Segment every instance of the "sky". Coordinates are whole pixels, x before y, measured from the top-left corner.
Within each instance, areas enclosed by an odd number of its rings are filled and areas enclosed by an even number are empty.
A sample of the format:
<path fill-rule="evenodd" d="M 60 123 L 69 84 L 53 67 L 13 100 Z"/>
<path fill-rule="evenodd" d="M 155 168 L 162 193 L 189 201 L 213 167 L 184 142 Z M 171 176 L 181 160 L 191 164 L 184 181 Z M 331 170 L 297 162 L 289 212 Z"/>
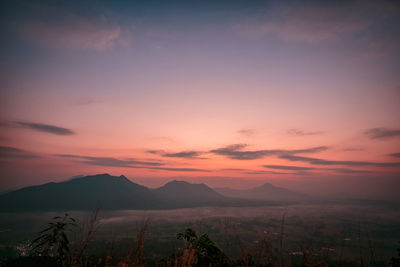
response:
<path fill-rule="evenodd" d="M 1 1 L 0 16 L 0 159 L 0 191 L 98 173 L 123 174 L 133 181 L 152 187 L 159 186 L 172 179 L 202 182 L 214 187 L 248 188 L 267 181 L 303 191 L 324 194 L 335 193 L 384 196 L 397 195 L 400 181 L 400 6 L 397 1 L 98 1 L 6 1 Z"/>

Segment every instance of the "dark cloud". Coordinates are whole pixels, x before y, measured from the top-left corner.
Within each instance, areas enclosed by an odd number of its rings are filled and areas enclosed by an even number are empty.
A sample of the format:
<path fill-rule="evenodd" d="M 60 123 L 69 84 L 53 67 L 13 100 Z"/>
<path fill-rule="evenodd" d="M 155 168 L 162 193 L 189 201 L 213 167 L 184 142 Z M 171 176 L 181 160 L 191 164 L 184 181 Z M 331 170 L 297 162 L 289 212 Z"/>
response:
<path fill-rule="evenodd" d="M 275 165 L 264 165 L 265 168 L 275 169 L 282 170 L 302 171 L 311 170 L 316 169 L 312 167 L 307 167 L 293 166 Z"/>
<path fill-rule="evenodd" d="M 297 136 L 302 136 L 319 135 L 324 133 L 320 131 L 306 131 L 299 129 L 288 129 L 286 132 L 287 134 Z"/>
<path fill-rule="evenodd" d="M 221 169 L 221 171 L 249 171 L 247 169 L 235 168 L 225 168 Z"/>
<path fill-rule="evenodd" d="M 162 154 L 162 156 L 167 157 L 185 158 L 190 158 L 188 159 L 197 158 L 202 154 L 200 152 L 194 151 L 182 151 L 184 152 L 172 153 L 168 153 Z"/>
<path fill-rule="evenodd" d="M 267 174 L 280 175 L 290 175 L 288 174 L 292 175 L 297 173 L 287 173 L 271 171 L 266 171 L 256 170 L 252 171 L 250 170 L 245 172 L 246 174 L 255 175 L 263 175 Z"/>
<path fill-rule="evenodd" d="M 329 170 L 341 173 L 351 174 L 354 173 L 362 174 L 373 173 L 372 171 L 360 170 L 355 170 L 343 168 L 329 168 L 331 169 L 327 169 Z"/>
<path fill-rule="evenodd" d="M 14 122 L 10 124 L 8 124 L 12 127 L 20 127 L 29 129 L 37 131 L 49 133 L 57 135 L 71 135 L 75 134 L 72 130 L 65 128 L 57 126 L 39 123 L 23 122 Z"/>
<path fill-rule="evenodd" d="M 160 167 L 153 167 L 148 169 L 152 169 L 161 170 L 171 171 L 175 171 L 190 172 L 210 172 L 209 170 L 193 168 L 176 168 Z"/>
<path fill-rule="evenodd" d="M 389 156 L 394 157 L 400 158 L 400 153 L 392 153 L 394 154 L 389 154 Z"/>
<path fill-rule="evenodd" d="M 347 147 L 349 148 L 345 148 L 342 150 L 347 151 L 363 151 L 364 149 L 360 147 Z"/>
<path fill-rule="evenodd" d="M 185 151 L 174 153 L 168 153 L 163 150 L 148 150 L 145 152 L 152 154 L 159 155 L 163 157 L 179 158 L 194 159 L 205 159 L 198 157 L 204 152 L 194 151 Z"/>
<path fill-rule="evenodd" d="M 236 144 L 216 149 L 209 151 L 214 154 L 226 156 L 232 159 L 243 160 L 250 160 L 262 158 L 266 156 L 273 155 L 277 154 L 281 152 L 281 150 L 263 150 L 247 151 L 243 151 L 241 150 L 247 146 L 244 144 Z"/>
<path fill-rule="evenodd" d="M 325 171 L 327 170 L 341 173 L 345 173 L 349 174 L 354 173 L 361 173 L 359 174 L 366 173 L 372 173 L 371 171 L 361 170 L 355 170 L 344 168 L 327 168 L 329 169 L 323 168 L 305 167 L 295 166 L 275 165 L 264 165 L 265 168 L 268 168 L 282 170 L 302 171 L 313 170 L 321 170 Z"/>
<path fill-rule="evenodd" d="M 262 150 L 246 151 L 242 150 L 248 145 L 244 144 L 236 144 L 216 149 L 209 151 L 212 153 L 219 155 L 227 156 L 228 158 L 240 160 L 250 160 L 263 158 L 267 156 L 285 154 L 309 153 L 316 153 L 327 149 L 327 147 L 323 146 L 305 149 L 295 150 Z"/>
<path fill-rule="evenodd" d="M 20 158 L 25 159 L 38 158 L 38 156 L 23 150 L 17 148 L 6 146 L 0 146 L 0 158 Z"/>
<path fill-rule="evenodd" d="M 283 151 L 285 152 L 283 153 L 290 154 L 294 154 L 311 153 L 316 153 L 324 151 L 328 149 L 328 147 L 326 146 L 318 146 L 320 147 L 315 147 L 306 149 L 290 150 Z"/>
<path fill-rule="evenodd" d="M 165 152 L 162 150 L 148 150 L 145 152 L 152 154 L 160 155 L 161 154 Z"/>
<path fill-rule="evenodd" d="M 151 166 L 162 166 L 163 164 L 164 163 L 145 161 L 140 161 L 132 159 L 127 159 L 123 160 L 110 157 L 101 157 L 81 156 L 77 155 L 61 154 L 55 155 L 59 157 L 72 158 L 81 159 L 82 161 L 80 162 L 87 164 L 100 166 L 115 167 L 139 168 L 141 168 Z"/>
<path fill-rule="evenodd" d="M 309 163 L 313 165 L 334 165 L 355 166 L 369 166 L 388 167 L 400 167 L 400 162 L 395 162 L 385 163 L 377 162 L 355 161 L 341 161 L 327 160 L 315 158 L 299 156 L 294 155 L 290 154 L 279 155 L 280 158 L 289 160 L 290 161 L 294 161 L 305 162 Z"/>
<path fill-rule="evenodd" d="M 367 130 L 363 133 L 367 136 L 372 139 L 387 139 L 400 136 L 400 129 L 396 129 L 380 128 L 372 128 Z"/>
<path fill-rule="evenodd" d="M 96 157 L 75 155 L 63 154 L 59 154 L 54 156 L 67 158 L 71 158 L 80 159 L 80 162 L 86 164 L 99 166 L 114 167 L 135 168 L 157 170 L 173 171 L 184 172 L 208 172 L 209 170 L 200 169 L 194 168 L 181 168 L 161 167 L 164 165 L 163 163 L 147 161 L 142 161 L 131 159 L 127 159 L 123 160 L 110 157 Z"/>

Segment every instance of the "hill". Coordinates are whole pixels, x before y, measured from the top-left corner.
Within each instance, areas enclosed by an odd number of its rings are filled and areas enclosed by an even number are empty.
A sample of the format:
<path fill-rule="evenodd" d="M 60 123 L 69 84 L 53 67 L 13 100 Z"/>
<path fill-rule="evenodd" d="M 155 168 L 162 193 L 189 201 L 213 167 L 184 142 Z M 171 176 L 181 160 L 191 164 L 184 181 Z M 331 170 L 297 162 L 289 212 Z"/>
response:
<path fill-rule="evenodd" d="M 159 188 L 153 190 L 158 197 L 158 198 L 163 200 L 166 205 L 170 207 L 183 207 L 188 205 L 192 206 L 207 205 L 224 204 L 229 202 L 227 198 L 216 192 L 205 184 L 192 184 L 187 182 L 181 181 L 172 181 Z"/>
<path fill-rule="evenodd" d="M 260 200 L 269 201 L 302 201 L 310 198 L 306 195 L 301 193 L 295 192 L 285 188 L 277 187 L 269 183 L 262 184 L 264 185 L 245 190 L 241 190 L 228 188 L 215 188 L 214 190 L 222 195 L 226 197 L 246 199 Z"/>

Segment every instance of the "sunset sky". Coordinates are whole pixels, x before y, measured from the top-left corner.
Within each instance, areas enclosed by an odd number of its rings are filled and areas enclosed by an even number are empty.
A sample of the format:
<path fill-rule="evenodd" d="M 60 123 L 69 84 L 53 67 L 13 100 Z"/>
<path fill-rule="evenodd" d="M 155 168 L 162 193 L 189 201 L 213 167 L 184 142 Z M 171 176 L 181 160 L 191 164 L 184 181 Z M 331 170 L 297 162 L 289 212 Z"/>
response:
<path fill-rule="evenodd" d="M 61 181 L 75 176 L 99 173 L 124 174 L 133 181 L 154 187 L 174 178 L 206 183 L 211 186 L 250 187 L 267 181 L 303 190 L 328 192 L 333 184 L 337 192 L 345 191 L 346 183 L 380 191 L 384 195 L 400 187 L 400 6 L 397 1 L 155 1 L 27 1 L 1 1 L 0 8 L 1 57 L 0 63 L 0 191 L 53 181 Z"/>

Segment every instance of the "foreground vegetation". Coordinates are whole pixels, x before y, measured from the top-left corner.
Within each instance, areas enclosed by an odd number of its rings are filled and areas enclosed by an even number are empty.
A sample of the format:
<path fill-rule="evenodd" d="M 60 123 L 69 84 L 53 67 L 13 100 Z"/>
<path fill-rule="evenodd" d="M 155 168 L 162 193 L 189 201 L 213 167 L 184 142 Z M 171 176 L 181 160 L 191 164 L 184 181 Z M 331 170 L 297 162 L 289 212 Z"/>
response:
<path fill-rule="evenodd" d="M 299 229 L 308 229 L 309 222 L 302 222 L 298 218 L 281 213 L 279 218 L 267 222 L 263 219 L 245 219 L 241 217 L 237 220 L 206 218 L 208 220 L 182 224 L 175 221 L 170 224 L 161 224 L 155 220 L 138 220 L 134 226 L 135 236 L 124 239 L 116 232 L 110 237 L 105 236 L 107 220 L 99 219 L 97 210 L 86 223 L 78 222 L 69 215 L 57 216 L 38 234 L 28 242 L 25 250 L 14 251 L 9 247 L 3 248 L 0 253 L 8 254 L 8 260 L 5 256 L 0 266 L 391 266 L 399 266 L 400 258 L 393 253 L 383 255 L 379 247 L 386 244 L 392 246 L 387 235 L 382 232 L 382 243 L 377 239 L 375 232 L 363 231 L 359 220 L 354 229 L 350 229 L 353 235 L 346 234 L 349 238 L 340 238 L 336 232 L 329 235 L 330 228 L 320 222 L 313 226 L 308 239 Z M 390 228 L 390 224 L 385 224 L 388 233 L 397 238 L 395 228 Z M 118 225 L 116 229 L 126 236 L 129 228 Z M 324 221 L 338 227 L 335 223 L 324 218 Z M 344 221 L 347 227 L 354 222 Z M 302 242 L 294 246 L 296 238 Z M 265 229 L 265 224 L 276 226 Z M 256 232 L 256 236 L 250 234 Z M 334 242 L 335 237 L 338 241 Z"/>

